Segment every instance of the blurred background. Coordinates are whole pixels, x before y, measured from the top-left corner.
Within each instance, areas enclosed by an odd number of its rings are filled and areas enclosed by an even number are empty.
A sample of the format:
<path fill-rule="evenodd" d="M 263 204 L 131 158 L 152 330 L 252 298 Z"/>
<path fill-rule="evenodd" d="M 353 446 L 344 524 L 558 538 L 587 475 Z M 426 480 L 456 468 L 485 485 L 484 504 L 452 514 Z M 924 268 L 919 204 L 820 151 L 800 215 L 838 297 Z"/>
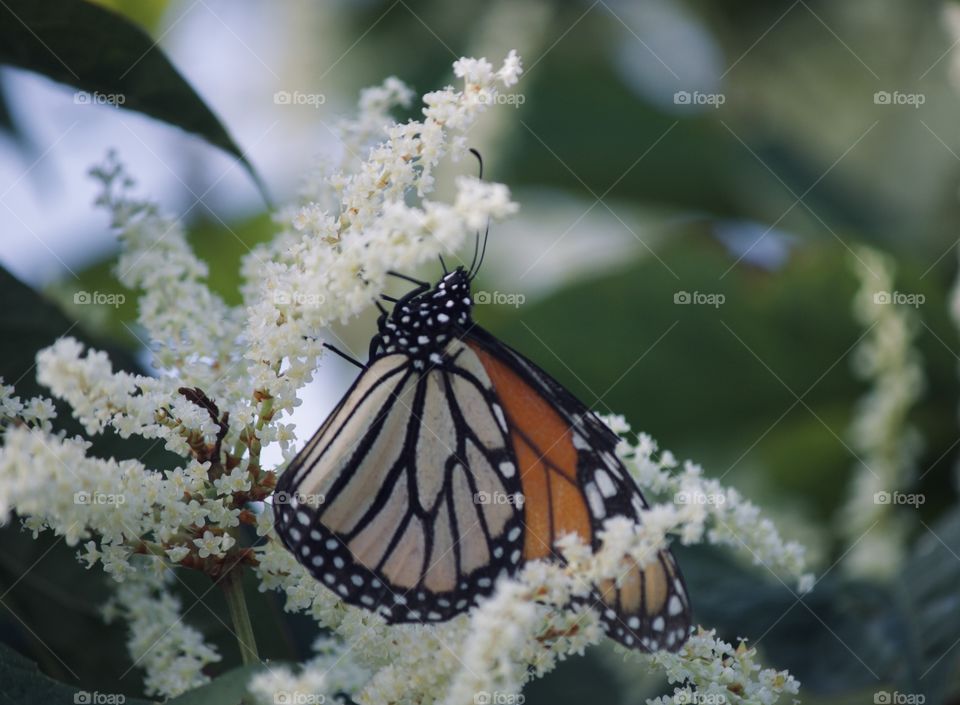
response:
<path fill-rule="evenodd" d="M 808 703 L 897 702 L 897 696 L 922 695 L 927 703 L 960 702 L 960 512 L 957 507 L 958 417 L 958 335 L 951 313 L 960 222 L 960 4 L 898 0 L 860 2 L 647 0 L 439 2 L 230 2 L 226 0 L 105 0 L 99 4 L 141 26 L 155 44 L 138 61 L 162 51 L 219 119 L 266 187 L 272 205 L 290 203 L 320 156 L 339 152 L 331 126 L 351 111 L 360 89 L 395 74 L 421 93 L 453 82 L 450 63 L 460 56 L 487 56 L 495 65 L 514 47 L 526 66 L 512 103 L 488 112 L 469 139 L 485 156 L 488 178 L 508 184 L 522 210 L 494 229 L 478 288 L 489 301 L 477 307 L 477 321 L 540 364 L 596 411 L 616 414 L 760 504 L 787 536 L 807 544 L 818 588 L 804 599 L 764 568 L 709 549 L 678 549 L 699 623 L 758 646 L 765 664 L 793 672 Z M 77 304 L 76 292 L 121 292 L 111 270 L 118 248 L 86 172 L 114 147 L 146 194 L 188 224 L 196 250 L 210 262 L 211 284 L 231 303 L 238 303 L 238 259 L 274 232 L 271 207 L 239 159 L 178 127 L 127 108 L 90 99 L 8 57 L 0 73 L 0 251 L 6 305 L 3 377 L 28 394 L 33 353 L 66 329 L 113 351 L 129 367 L 148 364 L 136 326 L 136 292 L 121 306 Z M 0 640 L 58 680 L 133 696 L 142 691 L 136 670 L 128 673 L 122 625 L 105 626 L 97 613 L 110 588 L 100 573 L 83 569 L 64 545 L 5 527 L 0 554 Z M 661 682 L 604 647 L 565 665 L 526 691 L 527 703 L 637 702 L 665 691 Z M 873 435 L 889 439 L 890 482 L 871 489 L 921 496 L 924 501 L 890 507 L 875 535 L 869 507 L 858 517 L 857 483 L 874 451 L 856 424 L 896 396 L 901 403 Z M 315 630 L 313 623 L 284 616 L 273 596 L 250 593 L 263 654 L 278 659 L 304 658 Z M 331 357 L 294 417 L 302 440 L 317 426 L 352 380 L 354 368 Z M 898 366 L 873 388 L 856 351 L 886 329 L 883 316 L 901 317 L 903 337 L 878 341 L 880 349 L 902 351 L 923 374 L 897 377 Z M 226 667 L 237 662 L 221 598 L 210 594 L 187 617 L 220 643 Z M 889 272 L 892 308 L 858 317 L 853 302 L 861 281 L 882 280 Z M 366 316 L 336 334 L 364 351 L 374 319 Z M 446 179 L 475 167 L 463 162 L 444 171 Z M 308 102 L 276 98 L 283 93 L 316 96 Z M 85 51 L 107 55 L 113 40 Z M 863 245 L 887 254 L 876 261 Z"/>

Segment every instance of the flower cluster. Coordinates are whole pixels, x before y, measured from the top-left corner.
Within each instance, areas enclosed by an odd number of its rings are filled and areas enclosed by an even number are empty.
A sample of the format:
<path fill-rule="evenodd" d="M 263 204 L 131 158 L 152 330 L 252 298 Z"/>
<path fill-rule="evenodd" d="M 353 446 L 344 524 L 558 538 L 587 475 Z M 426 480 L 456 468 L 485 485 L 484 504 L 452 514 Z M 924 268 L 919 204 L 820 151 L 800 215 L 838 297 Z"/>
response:
<path fill-rule="evenodd" d="M 94 458 L 87 441 L 53 432 L 50 400 L 22 401 L 0 384 L 0 421 L 5 430 L 0 457 L 0 520 L 15 512 L 33 532 L 49 530 L 82 547 L 87 565 L 100 564 L 118 583 L 106 614 L 130 624 L 130 655 L 145 672 L 149 693 L 170 697 L 205 682 L 204 667 L 220 658 L 197 631 L 182 622 L 181 606 L 172 591 L 180 569 L 200 570 L 217 583 L 252 568 L 263 589 L 283 592 L 288 610 L 307 612 L 334 637 L 318 644 L 316 657 L 296 670 L 272 666 L 252 680 L 251 693 L 268 702 L 279 702 L 284 692 L 333 697 L 346 692 L 359 703 L 468 702 L 481 691 L 518 692 L 526 682 L 604 638 L 596 613 L 585 600 L 594 583 L 620 576 L 625 560 L 641 562 L 672 540 L 730 545 L 807 589 L 813 580 L 804 574 L 802 549 L 780 539 L 772 524 L 736 492 L 706 478 L 695 464 L 680 465 L 644 435 L 634 440 L 620 418 L 608 422 L 625 437 L 618 451 L 641 486 L 663 501 L 646 511 L 639 526 L 621 517 L 608 521 L 597 553 L 571 535 L 560 539 L 565 564 L 531 563 L 515 578 L 500 580 L 493 595 L 470 614 L 441 625 L 386 625 L 381 616 L 347 605 L 311 577 L 281 545 L 274 531 L 270 501 L 280 467 L 264 467 L 262 448 L 274 443 L 288 456 L 295 436 L 287 418 L 323 354 L 319 334 L 334 321 L 345 321 L 371 305 L 386 286 L 388 269 L 410 269 L 443 253 L 453 256 L 474 230 L 516 211 L 506 187 L 462 175 L 449 200 L 431 200 L 435 169 L 444 157 L 464 155 L 467 130 L 521 74 L 520 59 L 512 51 L 498 70 L 484 59 L 461 59 L 452 67 L 462 85 L 425 94 L 422 119 L 397 124 L 389 112 L 412 101 L 412 92 L 395 78 L 362 93 L 358 118 L 341 124 L 342 159 L 322 165 L 303 192 L 303 201 L 280 216 L 280 233 L 270 242 L 256 247 L 242 262 L 242 306 L 231 307 L 208 289 L 206 265 L 189 249 L 182 224 L 130 195 L 131 180 L 113 157 L 94 171 L 104 188 L 99 202 L 109 211 L 124 247 L 115 272 L 125 286 L 140 290 L 138 320 L 160 374 L 155 377 L 115 370 L 106 355 L 65 337 L 37 355 L 37 379 L 68 405 L 89 435 L 107 430 L 152 439 L 182 460 L 172 469 L 150 468 L 141 461 Z M 797 688 L 789 675 L 758 669 L 749 650 L 733 648 L 702 631 L 676 656 L 646 657 L 676 681 L 699 688 L 723 687 L 750 697 L 736 702 L 772 702 Z M 258 541 L 250 546 L 239 529 L 243 523 L 257 528 Z"/>
<path fill-rule="evenodd" d="M 781 539 L 773 525 L 737 493 L 704 476 L 691 462 L 680 466 L 669 452 L 657 453 L 656 444 L 644 434 L 631 443 L 629 429 L 621 418 L 607 420 L 625 436 L 617 452 L 636 480 L 653 495 L 668 499 L 645 510 L 640 527 L 624 517 L 608 519 L 600 550 L 595 552 L 575 535 L 563 536 L 558 545 L 566 560 L 565 564 L 528 563 L 516 578 L 500 580 L 493 595 L 470 614 L 441 625 L 388 625 L 377 615 L 341 604 L 335 594 L 320 586 L 274 538 L 256 550 L 262 587 L 284 590 L 289 610 L 306 612 L 340 636 L 342 651 L 370 672 L 370 677 L 352 697 L 363 704 L 419 702 L 461 703 L 474 701 L 478 693 L 518 693 L 525 683 L 548 672 L 567 657 L 580 653 L 605 638 L 597 612 L 584 602 L 596 583 L 621 576 L 628 557 L 643 564 L 673 537 L 685 543 L 708 542 L 737 548 L 770 570 L 796 583 L 798 593 L 811 589 L 814 578 L 804 571 L 803 548 Z M 640 657 L 664 671 L 672 681 L 708 691 L 718 688 L 727 689 L 730 703 L 775 702 L 782 695 L 795 693 L 799 685 L 788 673 L 761 669 L 755 662 L 755 652 L 742 645 L 736 650 L 701 629 L 679 653 Z M 284 683 L 271 690 L 265 686 L 275 682 L 265 677 L 258 682 L 258 692 L 266 704 Z M 272 536 L 272 523 L 266 514 L 259 525 L 265 536 Z M 688 497 L 724 497 L 716 502 L 689 501 Z M 319 681 L 316 689 L 302 692 L 315 696 L 327 692 Z"/>
<path fill-rule="evenodd" d="M 902 512 L 897 512 L 892 499 L 901 495 L 913 478 L 922 443 L 919 432 L 908 423 L 908 412 L 924 391 L 925 383 L 921 361 L 913 343 L 919 326 L 915 310 L 897 301 L 894 283 L 894 268 L 888 257 L 870 248 L 862 247 L 857 249 L 856 270 L 860 280 L 860 288 L 854 300 L 854 316 L 866 330 L 854 353 L 854 368 L 859 377 L 870 382 L 872 387 L 859 402 L 850 434 L 852 444 L 859 455 L 847 504 L 841 515 L 845 520 L 842 528 L 851 548 L 844 564 L 848 571 L 861 576 L 888 577 L 896 574 L 906 550 L 909 527 Z"/>
<path fill-rule="evenodd" d="M 116 587 L 114 596 L 104 607 L 104 617 L 108 622 L 118 619 L 125 620 L 129 626 L 128 650 L 135 664 L 146 671 L 145 686 L 150 693 L 169 693 L 180 692 L 204 684 L 208 679 L 202 672 L 203 667 L 221 660 L 219 653 L 204 641 L 201 633 L 184 622 L 181 600 L 169 590 L 174 580 L 172 572 L 165 570 L 162 561 L 148 560 Z"/>
<path fill-rule="evenodd" d="M 159 377 L 114 370 L 108 356 L 66 336 L 37 355 L 37 380 L 72 407 L 73 415 L 91 436 L 112 428 L 124 439 L 134 434 L 152 440 L 186 461 L 161 473 L 137 460 L 105 460 L 90 455 L 88 442 L 52 432 L 53 404 L 44 398 L 21 401 L 8 386 L 0 388 L 0 417 L 6 430 L 0 461 L 0 520 L 15 510 L 30 530 L 62 534 L 71 546 L 83 541 L 85 563 L 99 564 L 120 584 L 136 578 L 144 555 L 159 569 L 172 567 L 202 570 L 216 581 L 235 568 L 256 563 L 253 553 L 239 541 L 238 525 L 257 522 L 255 508 L 275 487 L 276 473 L 261 466 L 262 447 L 275 442 L 286 453 L 293 439 L 292 426 L 282 420 L 298 402 L 295 393 L 310 380 L 322 350 L 317 334 L 333 320 L 345 320 L 369 305 L 384 288 L 388 267 L 410 267 L 456 248 L 479 226 L 516 210 L 505 187 L 462 177 L 452 202 L 407 199 L 410 190 L 426 196 L 432 188 L 431 170 L 448 151 L 463 152 L 463 135 L 493 100 L 478 100 L 518 81 L 520 60 L 512 53 L 499 71 L 483 60 L 462 60 L 454 66 L 464 88 L 448 88 L 425 96 L 424 120 L 397 124 L 388 115 L 394 105 L 409 104 L 413 93 L 395 78 L 362 94 L 359 118 L 344 125 L 345 157 L 289 216 L 276 240 L 251 252 L 244 263 L 243 306 L 230 307 L 207 286 L 208 265 L 191 252 L 182 223 L 163 214 L 155 204 L 131 196 L 133 181 L 112 155 L 92 173 L 104 185 L 98 203 L 109 212 L 123 247 L 114 273 L 123 285 L 138 291 L 138 321 Z M 132 608 L 119 611 L 132 620 L 131 654 L 146 670 L 150 694 L 175 695 L 205 680 L 200 670 L 213 657 L 176 628 L 158 632 L 168 658 L 141 658 L 144 624 Z M 145 593 L 122 588 L 117 600 L 133 604 Z M 148 588 L 156 594 L 167 590 L 159 581 Z M 162 671 L 175 663 L 176 679 Z"/>
<path fill-rule="evenodd" d="M 652 660 L 663 669 L 670 683 L 677 684 L 672 695 L 666 695 L 648 701 L 648 705 L 675 705 L 679 703 L 775 703 L 784 695 L 796 695 L 799 691 L 799 684 L 788 672 L 762 668 L 756 661 L 756 650 L 748 647 L 742 640 L 736 648 L 716 638 L 714 632 L 701 629 L 687 641 L 683 654 L 657 653 Z"/>

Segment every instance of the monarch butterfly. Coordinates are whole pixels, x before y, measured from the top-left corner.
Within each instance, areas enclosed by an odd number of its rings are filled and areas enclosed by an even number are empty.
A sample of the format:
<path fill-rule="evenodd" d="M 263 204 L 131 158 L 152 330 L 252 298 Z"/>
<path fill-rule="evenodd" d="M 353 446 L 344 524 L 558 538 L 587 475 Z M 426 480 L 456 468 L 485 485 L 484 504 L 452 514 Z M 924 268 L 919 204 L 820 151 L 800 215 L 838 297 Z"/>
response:
<path fill-rule="evenodd" d="M 514 573 L 528 560 L 555 559 L 554 542 L 562 533 L 575 532 L 598 548 L 598 534 L 607 518 L 620 515 L 638 520 L 647 503 L 614 451 L 619 439 L 590 410 L 543 370 L 472 322 L 471 282 L 479 266 L 475 253 L 473 265 L 447 272 L 435 286 L 395 273 L 417 286 L 387 310 L 383 307 L 362 373 L 317 432 L 293 460 L 277 485 L 276 526 L 284 544 L 311 573 L 348 603 L 379 612 L 390 623 L 443 621 L 463 612 L 492 591 L 496 577 Z M 690 630 L 689 599 L 674 557 L 667 548 L 642 568 L 635 561 L 621 578 L 594 586 L 594 599 L 608 635 L 624 645 L 648 651 L 680 649 Z"/>

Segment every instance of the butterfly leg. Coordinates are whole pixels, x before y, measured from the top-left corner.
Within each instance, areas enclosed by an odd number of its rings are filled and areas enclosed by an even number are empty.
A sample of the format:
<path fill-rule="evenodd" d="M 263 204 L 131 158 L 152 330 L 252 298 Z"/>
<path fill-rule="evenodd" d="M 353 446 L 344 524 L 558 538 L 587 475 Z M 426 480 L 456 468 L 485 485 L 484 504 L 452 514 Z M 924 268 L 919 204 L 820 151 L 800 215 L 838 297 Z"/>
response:
<path fill-rule="evenodd" d="M 342 358 L 353 364 L 363 370 L 366 370 L 366 365 L 348 354 L 340 350 L 334 346 L 324 342 L 323 346 Z"/>
<path fill-rule="evenodd" d="M 421 280 L 391 270 L 386 273 L 389 275 L 404 280 L 416 285 L 423 290 L 418 293 L 422 293 L 430 288 L 430 284 Z"/>

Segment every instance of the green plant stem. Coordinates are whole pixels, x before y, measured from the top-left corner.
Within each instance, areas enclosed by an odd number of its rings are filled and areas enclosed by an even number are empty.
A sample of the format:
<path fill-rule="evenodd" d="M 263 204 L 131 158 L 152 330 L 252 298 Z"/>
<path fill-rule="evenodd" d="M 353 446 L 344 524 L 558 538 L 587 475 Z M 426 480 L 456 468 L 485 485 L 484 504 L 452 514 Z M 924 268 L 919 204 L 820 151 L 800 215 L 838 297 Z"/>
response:
<path fill-rule="evenodd" d="M 242 661 L 244 665 L 260 663 L 253 630 L 243 593 L 242 580 L 242 569 L 238 566 L 233 568 L 219 581 L 225 595 L 230 612 L 235 634 L 241 654 Z"/>

